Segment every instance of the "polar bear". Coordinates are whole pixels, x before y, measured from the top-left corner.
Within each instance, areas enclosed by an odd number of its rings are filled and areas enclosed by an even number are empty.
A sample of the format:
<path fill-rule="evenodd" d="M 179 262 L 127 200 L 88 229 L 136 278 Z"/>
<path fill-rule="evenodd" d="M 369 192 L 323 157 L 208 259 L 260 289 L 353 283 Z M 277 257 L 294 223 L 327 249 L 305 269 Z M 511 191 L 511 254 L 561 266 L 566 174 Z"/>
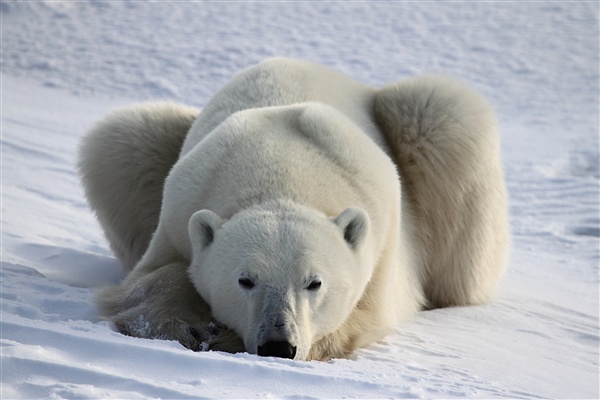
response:
<path fill-rule="evenodd" d="M 202 111 L 171 103 L 142 104 L 116 111 L 97 123 L 82 140 L 78 162 L 86 195 L 114 252 L 130 273 L 121 284 L 103 289 L 98 296 L 99 311 L 119 331 L 130 336 L 177 340 L 192 350 L 212 349 L 302 360 L 324 360 L 346 356 L 389 333 L 398 323 L 427 308 L 488 303 L 505 268 L 509 237 L 506 197 L 495 116 L 482 96 L 453 79 L 433 76 L 410 78 L 377 89 L 363 85 L 336 71 L 308 61 L 274 58 L 241 71 L 214 96 Z"/>

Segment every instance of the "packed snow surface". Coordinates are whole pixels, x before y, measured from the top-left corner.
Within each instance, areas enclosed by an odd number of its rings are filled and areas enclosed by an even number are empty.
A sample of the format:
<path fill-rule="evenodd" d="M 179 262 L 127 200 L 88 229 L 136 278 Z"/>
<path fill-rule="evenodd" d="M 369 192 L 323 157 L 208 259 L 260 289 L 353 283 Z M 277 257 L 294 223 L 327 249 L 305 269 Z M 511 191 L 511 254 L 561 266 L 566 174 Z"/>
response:
<path fill-rule="evenodd" d="M 336 398 L 340 397 L 395 398 L 599 398 L 599 125 L 598 2 L 261 2 L 7 1 L 2 0 L 1 119 L 2 143 L 1 398 Z M 239 69 L 276 55 L 309 59 L 335 67 L 363 82 L 376 86 L 419 73 L 440 73 L 464 79 L 488 97 L 498 112 L 514 242 L 508 271 L 500 286 L 497 300 L 490 305 L 425 311 L 378 343 L 357 352 L 352 359 L 327 362 L 302 362 L 214 352 L 193 353 L 175 342 L 130 338 L 117 333 L 96 315 L 92 298 L 97 286 L 119 282 L 124 276 L 83 197 L 75 166 L 78 141 L 84 132 L 109 109 L 142 100 L 169 99 L 200 107 Z"/>

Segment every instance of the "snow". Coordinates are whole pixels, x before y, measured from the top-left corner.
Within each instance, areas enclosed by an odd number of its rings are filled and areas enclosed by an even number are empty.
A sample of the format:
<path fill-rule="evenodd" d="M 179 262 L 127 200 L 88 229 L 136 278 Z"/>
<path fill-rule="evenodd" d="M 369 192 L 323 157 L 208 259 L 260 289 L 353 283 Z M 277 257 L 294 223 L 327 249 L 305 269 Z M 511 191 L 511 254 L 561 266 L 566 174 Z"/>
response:
<path fill-rule="evenodd" d="M 598 2 L 261 2 L 1 1 L 2 26 L 1 123 L 1 390 L 1 398 L 355 398 L 599 398 L 599 302 L 600 220 Z M 378 343 L 357 352 L 352 359 L 327 362 L 303 362 L 215 352 L 192 353 L 175 342 L 131 338 L 118 334 L 97 317 L 92 298 L 96 288 L 124 277 L 84 199 L 74 166 L 79 137 L 104 113 L 115 107 L 149 99 L 171 99 L 199 107 L 239 69 L 273 55 L 306 58 L 332 66 L 374 86 L 426 71 L 465 79 L 489 98 L 499 115 L 513 236 L 511 260 L 496 301 L 485 306 L 425 311 Z"/>

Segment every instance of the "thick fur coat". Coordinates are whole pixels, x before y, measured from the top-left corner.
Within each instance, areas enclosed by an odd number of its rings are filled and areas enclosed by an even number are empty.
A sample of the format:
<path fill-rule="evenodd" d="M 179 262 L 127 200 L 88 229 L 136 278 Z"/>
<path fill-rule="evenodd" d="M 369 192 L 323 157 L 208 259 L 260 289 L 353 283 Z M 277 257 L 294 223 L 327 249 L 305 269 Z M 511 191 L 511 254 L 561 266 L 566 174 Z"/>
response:
<path fill-rule="evenodd" d="M 168 103 L 142 104 L 114 112 L 98 123 L 83 139 L 79 164 L 87 197 L 117 257 L 131 272 L 120 285 L 103 289 L 98 296 L 100 312 L 121 332 L 132 336 L 178 340 L 191 349 L 238 351 L 306 360 L 348 356 L 355 348 L 368 345 L 423 308 L 478 304 L 491 300 L 505 265 L 509 240 L 506 198 L 495 118 L 486 100 L 465 85 L 448 78 L 428 76 L 403 80 L 376 90 L 323 66 L 303 61 L 276 58 L 240 72 L 214 96 L 202 111 Z"/>

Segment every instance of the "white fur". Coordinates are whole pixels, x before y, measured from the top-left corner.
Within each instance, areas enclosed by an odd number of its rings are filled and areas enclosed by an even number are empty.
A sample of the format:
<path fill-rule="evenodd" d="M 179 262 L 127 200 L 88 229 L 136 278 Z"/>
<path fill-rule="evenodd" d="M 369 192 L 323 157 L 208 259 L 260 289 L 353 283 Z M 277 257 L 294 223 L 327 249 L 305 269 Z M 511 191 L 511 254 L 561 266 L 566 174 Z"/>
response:
<path fill-rule="evenodd" d="M 169 104 L 139 106 L 110 115 L 85 137 L 79 159 L 86 193 L 116 254 L 128 266 L 137 263 L 122 285 L 105 289 L 99 296 L 100 311 L 124 333 L 135 336 L 171 338 L 197 350 L 206 341 L 212 349 L 264 353 L 269 345 L 285 343 L 296 359 L 324 359 L 347 356 L 355 347 L 368 345 L 423 307 L 475 304 L 490 300 L 504 267 L 508 241 L 505 191 L 493 113 L 479 95 L 451 79 L 431 77 L 402 81 L 375 91 L 323 66 L 298 60 L 274 59 L 242 71 L 215 95 L 199 116 L 192 110 Z M 132 151 L 155 156 L 129 159 Z M 174 157 L 173 142 L 180 153 Z"/>

